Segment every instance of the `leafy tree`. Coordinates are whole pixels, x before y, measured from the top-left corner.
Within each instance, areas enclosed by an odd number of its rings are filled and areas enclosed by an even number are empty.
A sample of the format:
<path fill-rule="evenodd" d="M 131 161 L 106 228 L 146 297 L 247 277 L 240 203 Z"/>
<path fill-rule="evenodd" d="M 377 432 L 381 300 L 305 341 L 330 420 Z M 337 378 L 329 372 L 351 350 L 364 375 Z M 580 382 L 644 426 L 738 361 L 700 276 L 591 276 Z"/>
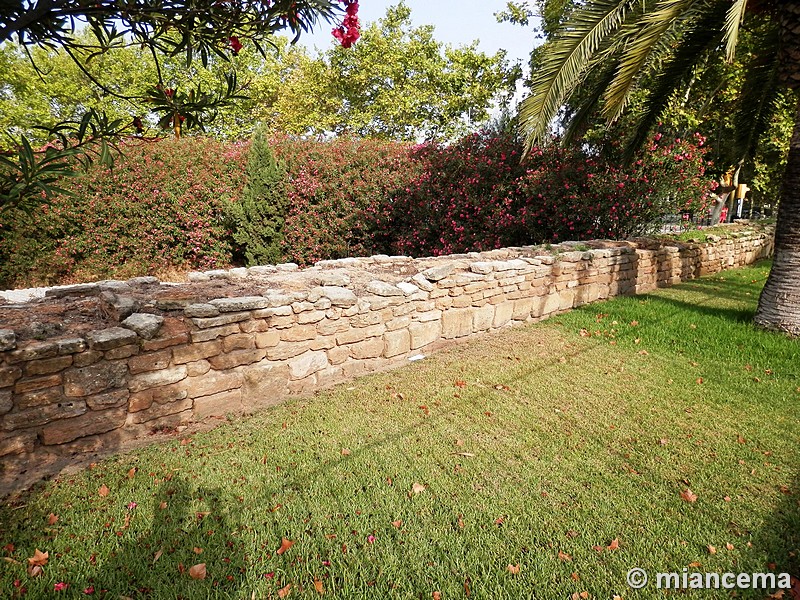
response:
<path fill-rule="evenodd" d="M 389 8 L 382 19 L 364 28 L 358 45 L 348 50 L 341 46 L 335 46 L 316 58 L 296 54 L 289 57 L 293 67 L 279 90 L 274 104 L 265 107 L 261 117 L 270 118 L 273 129 L 298 134 L 350 134 L 400 140 L 455 138 L 487 119 L 495 102 L 502 104 L 510 100 L 521 72 L 517 65 L 509 65 L 503 50 L 491 56 L 477 50 L 477 43 L 454 49 L 435 40 L 433 26 L 412 27 L 410 9 L 402 3 Z"/>
<path fill-rule="evenodd" d="M 277 31 L 289 30 L 298 38 L 321 18 L 332 22 L 343 16 L 342 26 L 335 30 L 342 44 L 351 45 L 358 35 L 357 3 L 353 0 L 227 0 L 223 3 L 216 0 L 131 0 L 123 2 L 118 0 L 32 0 L 28 2 L 5 2 L 0 5 L 0 42 L 15 46 L 35 61 L 32 50 L 62 51 L 99 92 L 124 100 L 132 98 L 116 91 L 91 72 L 90 63 L 117 48 L 136 48 L 152 57 L 156 75 L 147 92 L 132 99 L 146 101 L 162 127 L 171 127 L 178 136 L 187 128 L 199 128 L 220 109 L 242 99 L 235 71 L 227 72 L 224 88 L 211 91 L 200 83 L 186 90 L 166 85 L 162 66 L 163 58 L 182 56 L 188 68 L 196 58 L 206 67 L 213 58 L 227 62 L 248 43 L 262 53 Z M 89 159 L 94 152 L 104 163 L 111 160 L 109 143 L 127 131 L 142 131 L 140 115 L 114 118 L 96 109 L 89 109 L 79 118 L 69 119 L 47 129 L 54 142 L 38 152 L 27 137 L 18 138 L 16 156 L 0 156 L 0 206 L 19 205 L 43 192 L 49 194 L 58 177 L 70 173 L 69 158 Z M 92 39 L 80 36 L 77 29 L 84 23 L 91 33 Z"/>
<path fill-rule="evenodd" d="M 277 264 L 282 260 L 281 244 L 283 237 L 283 228 L 287 207 L 286 172 L 284 167 L 276 158 L 270 146 L 269 139 L 263 129 L 258 129 L 254 135 L 249 151 L 246 169 L 247 183 L 242 193 L 241 201 L 230 204 L 230 216 L 233 221 L 233 238 L 243 252 L 248 266 L 264 264 Z"/>
<path fill-rule="evenodd" d="M 567 101 L 576 107 L 568 124 L 573 129 L 596 107 L 609 122 L 617 121 L 645 82 L 649 84 L 632 122 L 631 148 L 641 144 L 675 93 L 708 54 L 723 48 L 728 61 L 735 58 L 742 22 L 757 23 L 739 108 L 741 130 L 740 148 L 753 141 L 753 124 L 767 122 L 773 112 L 774 92 L 779 86 L 791 91 L 800 87 L 800 13 L 800 2 L 784 1 L 711 0 L 701 3 L 685 0 L 587 0 L 576 7 L 554 37 L 531 92 L 520 109 L 529 148 L 544 140 L 551 120 Z M 755 318 L 757 324 L 800 335 L 800 192 L 800 113 L 796 113 L 794 131 L 779 205 L 773 267 L 763 291 Z"/>

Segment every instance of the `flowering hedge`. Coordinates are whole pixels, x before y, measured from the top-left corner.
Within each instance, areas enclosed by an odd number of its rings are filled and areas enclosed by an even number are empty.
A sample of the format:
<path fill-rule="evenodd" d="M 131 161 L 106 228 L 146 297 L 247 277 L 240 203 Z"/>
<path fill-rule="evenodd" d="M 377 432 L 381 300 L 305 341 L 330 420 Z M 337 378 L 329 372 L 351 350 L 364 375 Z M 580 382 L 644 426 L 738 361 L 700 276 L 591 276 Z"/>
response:
<path fill-rule="evenodd" d="M 242 164 L 245 147 L 196 138 L 129 145 L 112 170 L 97 167 L 69 182 L 73 195 L 57 197 L 33 213 L 9 212 L 0 216 L 0 283 L 16 286 L 59 283 L 131 276 L 196 268 L 210 268 L 229 265 L 232 252 L 230 234 L 225 222 L 225 204 L 238 196 L 242 181 Z"/>
<path fill-rule="evenodd" d="M 283 223 L 278 259 L 307 264 L 322 259 L 381 253 L 435 255 L 548 242 L 601 238 L 621 238 L 642 233 L 666 212 L 701 211 L 713 183 L 706 177 L 701 138 L 669 141 L 658 135 L 632 166 L 622 169 L 580 149 L 564 149 L 554 145 L 535 150 L 521 162 L 521 145 L 512 135 L 474 134 L 450 145 L 427 144 L 415 146 L 383 141 L 340 138 L 325 142 L 280 138 L 272 140 L 272 150 L 286 168 L 285 200 L 265 209 Z M 75 195 L 58 197 L 33 215 L 13 211 L 0 216 L 0 286 L 46 284 L 230 266 L 238 255 L 232 203 L 241 203 L 249 144 L 227 144 L 207 139 L 196 138 L 130 145 L 112 170 L 97 168 L 70 182 Z"/>

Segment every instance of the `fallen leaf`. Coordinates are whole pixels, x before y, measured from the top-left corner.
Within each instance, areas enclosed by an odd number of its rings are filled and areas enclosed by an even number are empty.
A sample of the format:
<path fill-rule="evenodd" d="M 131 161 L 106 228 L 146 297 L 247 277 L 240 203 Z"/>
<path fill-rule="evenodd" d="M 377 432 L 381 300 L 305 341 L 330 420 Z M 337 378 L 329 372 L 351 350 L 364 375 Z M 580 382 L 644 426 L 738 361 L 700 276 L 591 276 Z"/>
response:
<path fill-rule="evenodd" d="M 467 384 L 466 383 L 464 380 L 456 380 L 454 384 L 456 387 L 461 388 L 465 388 Z"/>
<path fill-rule="evenodd" d="M 441 600 L 441 592 L 439 591 L 434 591 L 432 594 L 432 599 L 435 600 Z"/>
<path fill-rule="evenodd" d="M 734 545 L 729 542 L 727 543 L 726 544 L 726 549 L 730 551 L 734 550 L 735 549 Z"/>
<path fill-rule="evenodd" d="M 697 502 L 698 496 L 691 491 L 688 487 L 687 489 L 681 492 L 680 496 L 683 500 L 687 502 L 692 503 Z"/>
<path fill-rule="evenodd" d="M 288 584 L 282 588 L 278 590 L 278 597 L 282 599 L 288 596 L 291 590 L 291 584 Z"/>
<path fill-rule="evenodd" d="M 98 491 L 98 493 L 101 497 L 105 497 L 109 495 L 110 491 L 110 489 L 104 484 L 102 484 Z"/>
<path fill-rule="evenodd" d="M 599 545 L 596 545 L 592 548 L 597 552 L 601 552 L 605 549 L 604 547 Z"/>
<path fill-rule="evenodd" d="M 186 570 L 184 565 L 181 563 L 179 563 L 178 566 L 179 573 L 183 574 L 185 571 Z"/>
<path fill-rule="evenodd" d="M 163 554 L 163 550 L 160 550 L 156 552 L 156 553 L 153 560 L 153 564 L 159 560 L 159 559 Z"/>
<path fill-rule="evenodd" d="M 571 577 L 572 580 L 577 582 L 580 578 L 577 572 L 573 572 L 570 577 Z"/>
<path fill-rule="evenodd" d="M 703 565 L 699 562 L 697 562 L 696 561 L 688 564 L 687 566 L 691 568 L 697 568 L 702 566 Z"/>
<path fill-rule="evenodd" d="M 136 472 L 137 469 L 134 467 L 135 468 L 131 468 L 127 473 L 127 478 L 130 479 L 134 479 Z"/>
<path fill-rule="evenodd" d="M 730 496 L 725 496 L 724 499 L 725 502 L 731 502 L 731 500 Z"/>
<path fill-rule="evenodd" d="M 700 377 L 696 379 L 696 383 L 699 384 L 703 384 L 704 381 L 702 377 Z"/>
<path fill-rule="evenodd" d="M 162 501 L 159 505 L 159 509 L 162 510 L 166 509 L 167 507 L 167 503 L 166 501 Z"/>
<path fill-rule="evenodd" d="M 779 490 L 782 494 L 787 495 L 791 495 L 791 491 L 789 487 L 785 485 L 781 485 L 780 487 L 779 485 Z"/>
<path fill-rule="evenodd" d="M 392 525 L 396 528 L 399 529 L 402 525 L 403 521 L 401 520 L 395 520 L 397 521 L 392 521 Z"/>
<path fill-rule="evenodd" d="M 583 327 L 580 331 L 580 336 L 583 337 L 591 337 L 592 334 L 586 329 L 584 328 Z"/>
<path fill-rule="evenodd" d="M 613 551 L 618 549 L 619 547 L 619 542 L 618 538 L 615 538 L 609 545 L 606 549 Z"/>
<path fill-rule="evenodd" d="M 634 320 L 630 322 L 630 324 L 633 328 L 634 327 L 638 326 L 638 321 Z"/>
<path fill-rule="evenodd" d="M 43 571 L 42 567 L 39 565 L 29 565 L 27 568 L 27 572 L 30 577 L 37 577 L 42 575 Z"/>
<path fill-rule="evenodd" d="M 644 350 L 640 350 L 639 353 L 641 355 L 649 355 L 649 353 L 648 351 L 643 349 Z"/>
<path fill-rule="evenodd" d="M 460 447 L 464 445 L 464 441 L 461 439 L 456 439 L 455 444 L 455 445 Z"/>
<path fill-rule="evenodd" d="M 463 519 L 463 515 L 459 515 L 458 520 L 458 524 L 459 528 L 463 529 L 465 527 L 465 523 Z"/>
<path fill-rule="evenodd" d="M 452 452 L 451 455 L 466 457 L 475 457 L 475 453 L 463 452 Z"/>
<path fill-rule="evenodd" d="M 708 545 L 707 547 L 709 554 L 714 555 L 718 552 L 717 551 L 716 548 L 712 545 Z"/>
<path fill-rule="evenodd" d="M 662 438 L 658 440 L 659 445 L 664 446 L 668 444 L 668 439 L 666 438 Z"/>
<path fill-rule="evenodd" d="M 737 438 L 737 443 L 741 444 L 745 444 L 746 443 L 746 439 L 740 435 L 738 435 Z"/>
<path fill-rule="evenodd" d="M 520 563 L 516 565 L 508 564 L 507 569 L 508 572 L 515 575 L 520 573 L 521 567 Z"/>
<path fill-rule="evenodd" d="M 559 550 L 558 554 L 558 558 L 562 561 L 567 562 L 571 562 L 572 560 L 572 556 L 566 553 Z"/>
<path fill-rule="evenodd" d="M 351 453 L 351 451 L 347 448 L 342 448 L 341 451 L 341 455 L 345 456 L 349 456 Z"/>
<path fill-rule="evenodd" d="M 49 557 L 49 552 L 42 552 L 37 548 L 34 553 L 32 557 L 28 558 L 29 565 L 36 566 L 44 566 L 48 563 Z"/>
<path fill-rule="evenodd" d="M 276 552 L 276 554 L 281 555 L 285 553 L 288 549 L 292 547 L 295 543 L 294 541 L 291 541 L 285 538 L 282 538 L 281 544 L 279 548 Z"/>
<path fill-rule="evenodd" d="M 207 574 L 206 567 L 206 563 L 200 563 L 196 564 L 189 568 L 189 574 L 192 579 L 198 579 L 202 580 L 206 578 Z"/>
<path fill-rule="evenodd" d="M 47 521 L 48 519 L 48 525 L 53 525 L 59 520 L 58 516 L 52 513 L 51 512 L 48 516 Z"/>
<path fill-rule="evenodd" d="M 580 533 L 574 530 L 569 530 L 568 532 L 567 530 L 566 536 L 569 538 L 574 538 L 579 537 Z"/>
<path fill-rule="evenodd" d="M 426 487 L 425 485 L 415 482 L 412 486 L 411 490 L 411 494 L 416 495 L 424 491 L 425 491 Z"/>
<path fill-rule="evenodd" d="M 314 587 L 318 594 L 322 595 L 324 594 L 324 590 L 323 586 L 322 581 L 316 578 L 314 580 Z"/>
<path fill-rule="evenodd" d="M 199 554 L 203 553 L 203 549 L 198 547 L 194 547 L 193 550 L 194 553 L 199 555 Z"/>

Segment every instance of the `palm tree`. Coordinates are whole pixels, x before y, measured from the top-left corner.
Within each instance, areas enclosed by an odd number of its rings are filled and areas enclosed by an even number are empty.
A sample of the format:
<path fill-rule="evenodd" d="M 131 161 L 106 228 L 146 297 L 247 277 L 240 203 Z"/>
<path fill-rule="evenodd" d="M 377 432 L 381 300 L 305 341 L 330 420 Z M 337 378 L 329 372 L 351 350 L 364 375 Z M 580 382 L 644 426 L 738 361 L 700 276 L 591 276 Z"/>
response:
<path fill-rule="evenodd" d="M 636 89 L 647 97 L 628 143 L 630 150 L 642 144 L 674 92 L 680 87 L 697 63 L 710 53 L 723 51 L 729 60 L 733 60 L 742 23 L 752 18 L 765 21 L 758 30 L 759 38 L 743 88 L 737 141 L 743 158 L 752 151 L 765 122 L 770 118 L 773 96 L 780 89 L 800 89 L 800 1 L 772 0 L 587 0 L 577 5 L 554 37 L 535 78 L 530 96 L 521 105 L 520 118 L 529 148 L 545 139 L 552 120 L 565 104 L 570 107 L 565 139 L 574 138 L 596 108 L 610 123 L 618 120 Z M 754 322 L 765 327 L 800 336 L 800 108 L 798 104 L 777 216 L 773 266 L 760 298 Z M 645 80 L 650 89 L 639 89 Z"/>

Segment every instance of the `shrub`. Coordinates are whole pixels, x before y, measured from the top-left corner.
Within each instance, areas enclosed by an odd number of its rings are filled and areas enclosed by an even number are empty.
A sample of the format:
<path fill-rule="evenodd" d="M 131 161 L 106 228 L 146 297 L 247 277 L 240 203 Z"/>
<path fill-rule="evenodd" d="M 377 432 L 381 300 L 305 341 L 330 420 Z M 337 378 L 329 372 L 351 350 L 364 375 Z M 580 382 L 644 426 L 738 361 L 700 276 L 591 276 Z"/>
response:
<path fill-rule="evenodd" d="M 211 268 L 230 264 L 233 242 L 225 224 L 226 204 L 240 193 L 242 146 L 225 145 L 209 139 L 188 139 L 128 144 L 112 170 L 98 167 L 69 182 L 75 195 L 55 197 L 31 215 L 13 210 L 3 215 L 0 227 L 0 278 L 4 285 L 34 285 L 93 280 L 112 277 L 119 278 L 190 268 Z"/>
<path fill-rule="evenodd" d="M 230 215 L 234 241 L 238 246 L 235 255 L 243 255 L 248 266 L 260 264 L 276 264 L 283 261 L 282 249 L 283 231 L 287 207 L 286 171 L 283 165 L 278 162 L 270 146 L 269 140 L 264 131 L 259 129 L 254 135 L 249 148 L 246 169 L 247 182 L 240 201 L 230 203 Z"/>

